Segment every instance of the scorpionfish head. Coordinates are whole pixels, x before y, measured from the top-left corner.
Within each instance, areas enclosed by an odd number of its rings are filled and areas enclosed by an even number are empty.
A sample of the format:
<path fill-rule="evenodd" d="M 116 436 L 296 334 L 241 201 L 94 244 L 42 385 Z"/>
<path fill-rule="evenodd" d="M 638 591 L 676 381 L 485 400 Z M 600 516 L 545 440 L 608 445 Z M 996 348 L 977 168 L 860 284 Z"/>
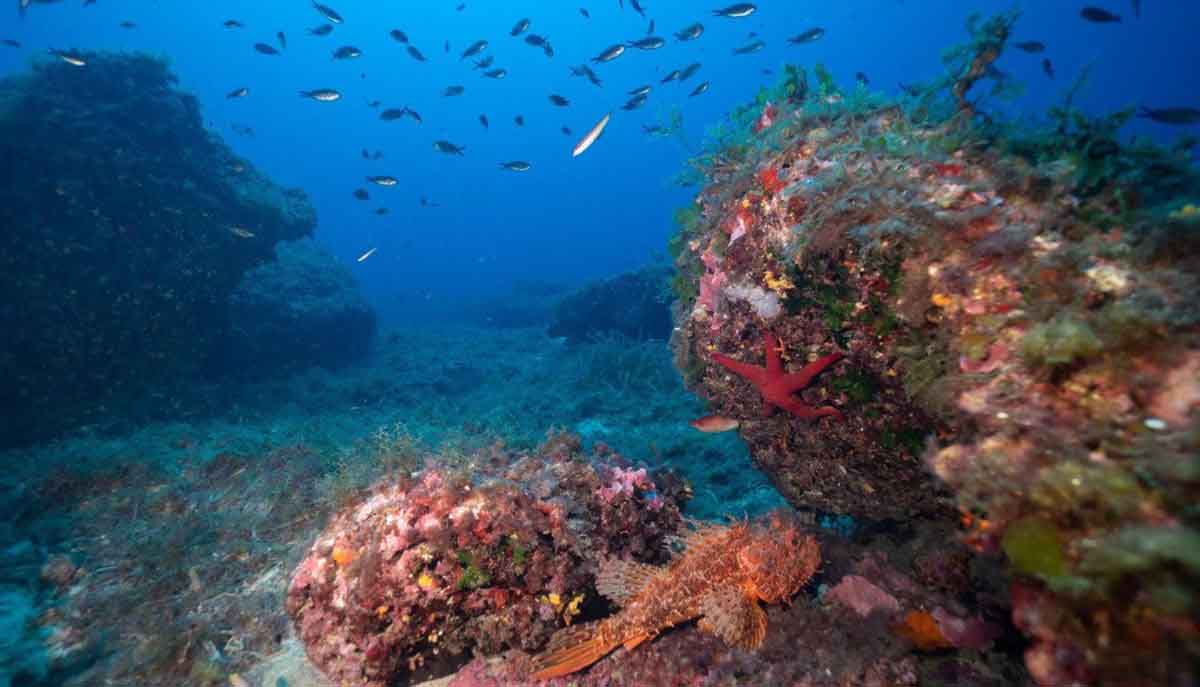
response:
<path fill-rule="evenodd" d="M 785 516 L 776 513 L 767 527 L 756 527 L 740 549 L 738 559 L 741 568 L 757 597 L 767 603 L 777 603 L 788 599 L 797 593 L 811 578 L 821 563 L 819 546 L 815 538 L 802 532 L 800 528 Z"/>

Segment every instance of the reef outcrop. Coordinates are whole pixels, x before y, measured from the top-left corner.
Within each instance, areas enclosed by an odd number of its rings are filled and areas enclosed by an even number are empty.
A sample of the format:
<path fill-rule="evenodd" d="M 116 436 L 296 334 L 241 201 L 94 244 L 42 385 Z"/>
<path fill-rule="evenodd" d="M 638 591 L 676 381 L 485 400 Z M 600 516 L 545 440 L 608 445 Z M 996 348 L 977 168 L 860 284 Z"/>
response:
<path fill-rule="evenodd" d="M 229 296 L 249 269 L 271 259 L 275 242 L 310 235 L 317 219 L 303 191 L 280 188 L 235 154 L 204 125 L 197 99 L 174 88 L 175 80 L 164 60 L 137 54 L 80 53 L 87 66 L 78 67 L 59 60 L 36 62 L 31 73 L 0 81 L 0 226 L 0 290 L 7 294 L 0 310 L 0 377 L 0 444 L 16 444 L 45 437 L 67 428 L 102 422 L 113 413 L 136 417 L 131 399 L 159 409 L 177 385 L 190 383 L 227 332 Z"/>
<path fill-rule="evenodd" d="M 554 310 L 548 332 L 552 336 L 563 337 L 571 344 L 582 343 L 599 337 L 616 335 L 635 340 L 668 339 L 671 331 L 670 295 L 667 286 L 670 276 L 669 268 L 659 265 L 644 268 L 587 284 L 562 298 Z"/>
<path fill-rule="evenodd" d="M 1185 150 L 1119 142 L 1117 130 L 1132 112 L 1094 119 L 1065 105 L 1050 114 L 1055 127 L 1033 131 L 992 121 L 966 93 L 1004 46 L 1014 14 L 971 24 L 972 43 L 948 54 L 948 77 L 896 103 L 859 89 L 844 93 L 821 68 L 811 87 L 804 71 L 791 67 L 780 86 L 734 114 L 716 148 L 693 162 L 702 191 L 680 214 L 680 231 L 671 244 L 677 267 L 675 359 L 687 382 L 720 414 L 736 419 L 756 461 L 793 505 L 878 520 L 958 519 L 963 541 L 984 556 L 1006 556 L 1013 578 L 1013 621 L 1033 641 L 1024 658 L 1031 675 L 1041 685 L 1168 683 L 1193 669 L 1200 652 L 1200 519 L 1194 506 L 1200 495 L 1200 314 L 1200 217 L 1193 211 L 1200 183 Z M 778 338 L 784 372 L 797 372 L 816 359 L 838 352 L 844 356 L 795 396 L 805 407 L 831 407 L 837 412 L 812 419 L 780 411 L 764 417 L 760 390 L 721 363 L 764 364 L 763 336 Z"/>
<path fill-rule="evenodd" d="M 377 329 L 376 315 L 361 293 L 351 271 L 312 240 L 282 242 L 276 246 L 275 259 L 248 271 L 230 299 L 229 331 L 224 341 L 224 350 L 218 362 L 221 370 L 227 374 L 245 377 L 278 374 L 313 365 L 334 367 L 360 359 L 369 351 Z"/>
<path fill-rule="evenodd" d="M 311 661 L 336 683 L 383 687 L 401 679 L 444 674 L 476 653 L 487 655 L 510 649 L 534 650 L 542 646 L 554 630 L 595 613 L 596 598 L 589 592 L 601 560 L 611 557 L 661 564 L 667 555 L 666 538 L 681 532 L 680 491 L 658 486 L 645 469 L 634 469 L 602 445 L 590 459 L 582 455 L 578 438 L 556 434 L 534 452 L 519 456 L 498 447 L 471 457 L 471 465 L 456 465 L 452 458 L 435 462 L 414 477 L 400 476 L 379 483 L 335 515 L 293 574 L 285 604 Z"/>

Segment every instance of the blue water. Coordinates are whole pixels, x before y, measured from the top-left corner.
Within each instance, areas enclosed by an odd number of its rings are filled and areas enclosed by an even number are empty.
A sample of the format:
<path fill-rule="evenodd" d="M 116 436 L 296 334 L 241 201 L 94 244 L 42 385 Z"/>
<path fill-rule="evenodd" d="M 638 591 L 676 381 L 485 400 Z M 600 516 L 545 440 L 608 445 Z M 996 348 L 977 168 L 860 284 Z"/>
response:
<path fill-rule="evenodd" d="M 938 76 L 942 49 L 964 40 L 967 14 L 1008 10 L 1010 3 L 939 1 L 760 2 L 759 12 L 740 20 L 710 16 L 717 3 L 650 1 L 646 13 L 669 43 L 654 53 L 631 50 L 614 62 L 594 66 L 605 87 L 569 76 L 568 66 L 585 62 L 609 45 L 643 36 L 649 22 L 616 2 L 469 1 L 460 13 L 457 1 L 403 2 L 333 2 L 346 21 L 325 38 L 305 34 L 324 20 L 304 0 L 243 3 L 101 2 L 88 6 L 73 2 L 34 5 L 21 20 L 12 1 L 0 17 L 0 37 L 22 41 L 22 49 L 0 48 L 0 74 L 19 72 L 48 48 L 140 50 L 168 56 L 184 90 L 198 94 L 207 119 L 238 151 L 280 183 L 305 188 L 320 214 L 316 237 L 353 268 L 384 320 L 410 323 L 440 316 L 480 294 L 503 292 L 517 278 L 579 282 L 635 267 L 659 256 L 672 229 L 671 213 L 695 192 L 670 183 L 711 125 L 774 78 L 784 63 L 824 63 L 844 86 L 861 70 L 876 89 L 897 93 L 897 85 Z M 1024 4 L 1014 40 L 1042 40 L 1058 77 L 1050 80 L 1041 72 L 1041 57 L 1010 48 L 997 66 L 1027 87 L 1024 96 L 1003 108 L 1031 119 L 1042 114 L 1088 64 L 1093 76 L 1075 103 L 1091 114 L 1132 105 L 1195 106 L 1200 88 L 1200 47 L 1194 39 L 1200 7 L 1190 3 L 1146 0 L 1139 20 L 1125 1 L 1104 5 L 1125 18 L 1120 24 L 1092 24 L 1078 18 L 1080 3 L 1054 0 Z M 510 71 L 503 81 L 487 80 L 458 54 L 474 39 L 487 39 L 496 65 Z M 664 120 L 674 106 L 683 112 L 686 141 L 646 138 L 640 126 Z M 601 142 L 576 160 L 569 153 L 579 136 L 609 110 L 615 115 Z M 530 30 L 549 38 L 557 54 L 551 59 L 508 32 L 522 16 L 532 19 Z M 369 204 L 350 196 L 368 174 L 394 174 L 401 183 L 394 189 L 372 188 Z M 416 109 L 425 121 L 382 122 L 368 100 Z M 1188 130 L 1134 120 L 1124 132 L 1168 141 Z M 620 110 L 629 90 L 645 82 L 656 85 L 645 108 L 631 114 Z M 663 74 L 695 61 L 704 66 L 687 84 L 657 85 Z M 297 89 L 338 88 L 345 98 L 327 105 L 297 98 Z M 429 59 L 418 64 L 387 34 L 401 28 Z M 251 48 L 256 41 L 276 45 L 276 31 L 285 31 L 289 46 L 279 57 L 261 56 Z M 828 30 L 823 39 L 797 48 L 784 40 L 814 25 Z M 671 35 L 696 20 L 707 29 L 700 40 L 681 44 Z M 767 45 L 757 55 L 733 56 L 754 31 Z M 431 149 L 436 138 L 467 147 L 463 157 L 446 156 Z M 331 52 L 341 45 L 355 45 L 365 53 L 357 60 L 331 60 Z M 526 159 L 534 168 L 526 174 L 503 172 L 497 163 Z M 454 99 L 439 95 L 448 84 L 464 84 L 466 93 Z M 687 93 L 704 79 L 712 83 L 708 93 L 691 99 Z M 551 92 L 568 97 L 571 106 L 558 109 L 546 99 Z M 228 101 L 226 92 L 248 86 L 250 97 Z M 361 149 L 384 151 L 382 161 L 362 160 Z M 253 138 L 234 134 L 233 124 L 253 127 Z M 373 246 L 378 252 L 360 265 L 353 260 Z M 245 23 L 244 30 L 221 27 L 230 17 Z M 386 217 L 371 213 L 380 205 L 390 208 Z M 523 129 L 512 123 L 518 113 L 527 121 Z M 491 121 L 486 131 L 477 120 L 482 113 Z M 440 207 L 421 207 L 421 196 Z"/>

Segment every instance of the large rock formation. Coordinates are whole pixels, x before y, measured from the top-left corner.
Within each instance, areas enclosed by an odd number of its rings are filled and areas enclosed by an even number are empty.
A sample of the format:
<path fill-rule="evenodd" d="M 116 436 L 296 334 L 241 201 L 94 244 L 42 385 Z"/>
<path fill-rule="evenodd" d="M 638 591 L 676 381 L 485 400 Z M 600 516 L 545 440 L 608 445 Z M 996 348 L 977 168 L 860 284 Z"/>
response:
<path fill-rule="evenodd" d="M 276 259 L 249 271 L 232 295 L 230 303 L 230 329 L 220 363 L 225 372 L 239 376 L 256 376 L 279 373 L 310 365 L 335 366 L 356 360 L 368 351 L 376 330 L 376 317 L 358 289 L 350 270 L 311 240 L 280 243 L 276 249 Z"/>
<path fill-rule="evenodd" d="M 175 89 L 165 61 L 143 55 L 83 53 L 87 66 L 79 67 L 57 60 L 36 63 L 31 73 L 0 82 L 0 226 L 0 292 L 5 293 L 0 318 L 0 444 L 11 444 L 46 436 L 64 428 L 101 421 L 130 399 L 155 397 L 155 407 L 179 385 L 186 385 L 226 334 L 229 297 L 247 270 L 270 259 L 276 241 L 309 235 L 315 224 L 315 215 L 302 191 L 278 188 L 204 128 L 197 99 Z"/>
<path fill-rule="evenodd" d="M 901 106 L 859 92 L 842 94 L 824 70 L 811 90 L 802 70 L 790 69 L 782 86 L 736 114 L 726 144 L 697 161 L 703 187 L 673 243 L 680 278 L 675 347 L 679 369 L 716 412 L 736 419 L 756 461 L 792 504 L 875 519 L 954 518 L 964 527 L 964 540 L 980 553 L 1005 553 L 1018 580 L 1013 597 L 1014 622 L 1034 640 L 1025 663 L 1041 685 L 1163 683 L 1194 668 L 1200 653 L 1200 515 L 1200 307 L 1200 213 L 1192 206 L 1200 185 L 1184 151 L 1120 145 L 1116 131 L 1130 113 L 1096 119 L 1066 108 L 1053 112 L 1058 128 L 1032 132 L 985 122 L 968 92 L 1004 48 L 1012 15 L 972 25 L 973 43 L 951 54 L 944 101 L 932 91 Z M 818 375 L 783 377 L 807 368 Z"/>

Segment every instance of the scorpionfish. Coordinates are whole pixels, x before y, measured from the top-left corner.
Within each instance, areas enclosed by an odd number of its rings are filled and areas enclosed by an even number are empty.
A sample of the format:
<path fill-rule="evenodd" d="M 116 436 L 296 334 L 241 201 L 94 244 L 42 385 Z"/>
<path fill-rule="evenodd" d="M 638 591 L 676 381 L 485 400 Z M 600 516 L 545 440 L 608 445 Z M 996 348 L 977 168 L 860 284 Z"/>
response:
<path fill-rule="evenodd" d="M 777 603 L 790 599 L 810 579 L 821 563 L 818 542 L 785 516 L 776 513 L 764 525 L 740 522 L 727 526 L 707 526 L 690 533 L 684 541 L 684 550 L 666 568 L 630 561 L 611 560 L 602 565 L 596 581 L 597 590 L 621 608 L 617 615 L 562 630 L 553 637 L 547 651 L 534 659 L 534 678 L 546 679 L 564 676 L 588 667 L 621 645 L 629 651 L 675 625 L 699 618 L 699 629 L 722 638 L 729 645 L 755 651 L 765 639 L 768 618 L 758 602 Z"/>

